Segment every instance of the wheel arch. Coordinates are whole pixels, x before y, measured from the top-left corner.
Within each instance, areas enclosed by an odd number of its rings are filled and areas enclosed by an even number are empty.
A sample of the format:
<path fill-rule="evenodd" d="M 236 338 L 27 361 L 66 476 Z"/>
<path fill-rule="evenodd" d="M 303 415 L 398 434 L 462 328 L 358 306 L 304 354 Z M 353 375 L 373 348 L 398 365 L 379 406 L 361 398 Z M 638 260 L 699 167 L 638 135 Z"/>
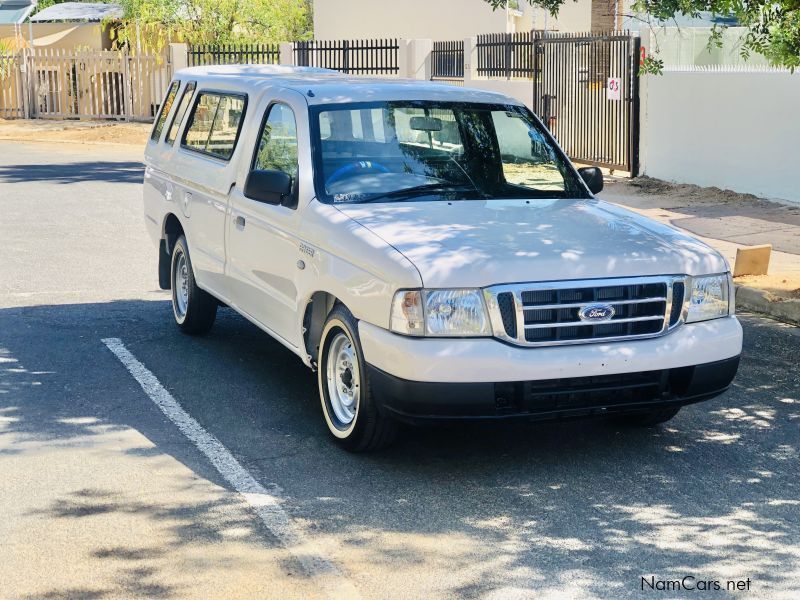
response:
<path fill-rule="evenodd" d="M 310 295 L 306 303 L 302 322 L 303 340 L 305 347 L 308 363 L 312 368 L 316 368 L 316 364 L 320 342 L 327 317 L 336 306 L 345 304 L 332 293 L 319 290 Z"/>
<path fill-rule="evenodd" d="M 179 218 L 173 213 L 167 213 L 162 224 L 161 235 L 161 239 L 159 243 L 159 259 L 158 264 L 159 284 L 160 288 L 166 290 L 171 288 L 171 281 L 170 272 L 172 251 L 176 242 L 181 235 L 186 235 L 183 226 Z"/>

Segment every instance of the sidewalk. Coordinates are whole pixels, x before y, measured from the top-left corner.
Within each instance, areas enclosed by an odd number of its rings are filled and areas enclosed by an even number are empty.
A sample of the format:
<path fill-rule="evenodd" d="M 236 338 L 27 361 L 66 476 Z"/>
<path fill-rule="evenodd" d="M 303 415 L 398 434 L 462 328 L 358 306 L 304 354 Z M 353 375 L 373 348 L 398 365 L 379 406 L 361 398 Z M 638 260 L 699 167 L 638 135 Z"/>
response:
<path fill-rule="evenodd" d="M 73 121 L 38 119 L 18 119 L 6 120 L 0 118 L 0 140 L 14 140 L 30 142 L 60 142 L 94 144 L 116 144 L 144 146 L 153 124 L 145 123 L 77 120 Z"/>
<path fill-rule="evenodd" d="M 773 247 L 768 274 L 764 276 L 745 276 L 736 278 L 737 292 L 737 306 L 768 314 L 800 325 L 800 207 L 780 204 L 748 195 L 712 188 L 702 188 L 691 185 L 678 185 L 647 178 L 632 179 L 613 179 L 606 182 L 606 187 L 599 197 L 633 210 L 658 221 L 686 230 L 720 251 L 733 267 L 737 248 L 770 243 Z"/>

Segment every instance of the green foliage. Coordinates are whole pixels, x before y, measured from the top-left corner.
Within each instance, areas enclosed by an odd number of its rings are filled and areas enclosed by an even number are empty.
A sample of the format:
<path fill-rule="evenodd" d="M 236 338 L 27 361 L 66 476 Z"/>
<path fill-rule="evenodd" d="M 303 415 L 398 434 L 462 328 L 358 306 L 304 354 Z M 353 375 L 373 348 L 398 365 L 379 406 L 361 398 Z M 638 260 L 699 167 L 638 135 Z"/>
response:
<path fill-rule="evenodd" d="M 640 66 L 640 74 L 644 74 L 661 75 L 663 72 L 664 64 L 663 60 L 655 58 L 653 55 L 648 53 L 642 60 Z"/>
<path fill-rule="evenodd" d="M 800 65 L 800 0 L 636 0 L 632 5 L 633 11 L 649 15 L 659 25 L 664 24 L 677 14 L 697 17 L 704 12 L 710 13 L 714 16 L 734 16 L 742 27 L 746 27 L 748 31 L 741 48 L 741 54 L 745 59 L 753 52 L 764 55 L 774 65 L 787 67 L 793 70 Z M 708 46 L 720 45 L 722 33 L 726 26 L 714 26 Z"/>
<path fill-rule="evenodd" d="M 9 74 L 13 66 L 13 52 L 11 46 L 0 38 L 0 81 L 4 80 Z"/>
<path fill-rule="evenodd" d="M 122 23 L 115 31 L 117 43 L 134 49 L 139 48 L 143 51 L 160 51 L 167 43 L 180 41 L 192 44 L 217 44 L 267 42 L 278 42 L 309 38 L 311 34 L 310 10 L 308 0 L 119 0 L 124 12 Z"/>
<path fill-rule="evenodd" d="M 792 70 L 800 67 L 800 0 L 634 0 L 630 8 L 634 14 L 642 15 L 652 29 L 666 24 L 677 15 L 697 17 L 704 13 L 710 13 L 714 16 L 734 16 L 741 25 L 749 30 L 741 47 L 742 58 L 747 58 L 754 52 L 764 55 L 773 65 L 786 67 Z M 566 0 L 524 0 L 531 5 L 544 8 L 555 16 Z M 645 72 L 656 73 L 660 71 L 659 60 L 652 56 L 645 58 Z M 722 32 L 727 26 L 714 26 L 708 48 L 720 44 Z M 506 6 L 506 0 L 484 0 L 495 9 Z"/>

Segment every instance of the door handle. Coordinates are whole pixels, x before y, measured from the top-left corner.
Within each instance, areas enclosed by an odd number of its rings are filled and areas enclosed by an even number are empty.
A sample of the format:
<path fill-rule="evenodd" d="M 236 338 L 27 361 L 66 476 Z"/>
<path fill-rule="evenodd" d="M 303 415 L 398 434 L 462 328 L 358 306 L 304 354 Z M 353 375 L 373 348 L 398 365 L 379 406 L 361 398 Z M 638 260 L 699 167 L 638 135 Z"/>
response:
<path fill-rule="evenodd" d="M 240 215 L 238 215 L 235 219 L 235 226 L 240 229 L 244 229 L 246 222 L 244 217 Z"/>

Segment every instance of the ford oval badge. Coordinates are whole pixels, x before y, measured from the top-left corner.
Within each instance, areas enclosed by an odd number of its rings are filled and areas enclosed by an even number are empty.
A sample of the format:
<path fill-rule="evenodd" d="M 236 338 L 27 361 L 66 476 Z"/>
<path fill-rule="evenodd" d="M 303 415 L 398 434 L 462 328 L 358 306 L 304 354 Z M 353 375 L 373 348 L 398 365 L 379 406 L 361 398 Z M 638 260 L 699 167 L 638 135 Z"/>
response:
<path fill-rule="evenodd" d="M 615 310 L 613 306 L 609 304 L 596 303 L 585 306 L 579 310 L 578 315 L 581 321 L 594 322 L 601 322 L 610 320 L 615 315 Z"/>

